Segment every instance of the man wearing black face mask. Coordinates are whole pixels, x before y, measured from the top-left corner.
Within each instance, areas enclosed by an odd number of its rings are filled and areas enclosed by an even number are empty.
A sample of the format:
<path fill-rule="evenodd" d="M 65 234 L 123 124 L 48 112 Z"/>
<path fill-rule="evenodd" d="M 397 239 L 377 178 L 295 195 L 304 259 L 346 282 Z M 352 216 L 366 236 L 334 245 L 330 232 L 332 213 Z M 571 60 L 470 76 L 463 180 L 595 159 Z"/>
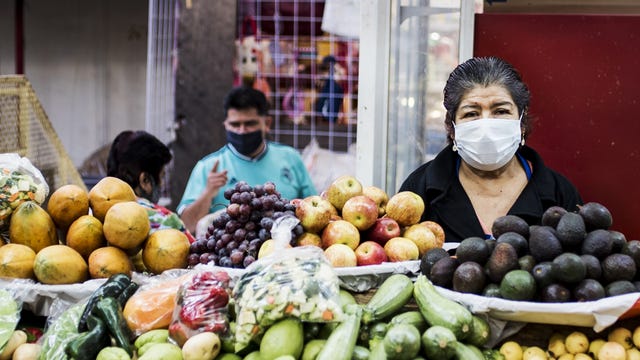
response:
<path fill-rule="evenodd" d="M 229 201 L 223 197 L 225 188 L 234 187 L 238 181 L 245 181 L 252 186 L 263 184 L 269 181 L 273 182 L 283 198 L 289 199 L 302 198 L 317 193 L 299 153 L 291 147 L 266 140 L 266 135 L 269 130 L 271 120 L 268 116 L 268 103 L 263 93 L 249 87 L 239 87 L 232 90 L 226 97 L 224 103 L 225 117 L 224 126 L 226 133 L 227 144 L 217 151 L 201 159 L 192 170 L 181 201 L 177 209 L 188 229 L 194 233 L 198 221 L 204 216 L 223 208 Z"/>
<path fill-rule="evenodd" d="M 122 131 L 114 140 L 111 146 L 107 161 L 107 175 L 121 179 L 130 185 L 136 194 L 138 203 L 146 208 L 151 225 L 151 233 L 160 229 L 173 228 L 185 232 L 190 241 L 194 240 L 177 214 L 157 204 L 160 197 L 160 189 L 164 168 L 172 158 L 169 148 L 154 136 L 144 131 Z"/>

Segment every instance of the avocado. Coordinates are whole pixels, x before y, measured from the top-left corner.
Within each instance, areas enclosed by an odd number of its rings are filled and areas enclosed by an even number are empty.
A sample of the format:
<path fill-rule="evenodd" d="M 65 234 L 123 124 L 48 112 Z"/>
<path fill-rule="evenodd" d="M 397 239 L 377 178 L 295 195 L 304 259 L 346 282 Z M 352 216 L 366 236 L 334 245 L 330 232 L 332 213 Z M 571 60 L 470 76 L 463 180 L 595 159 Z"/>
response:
<path fill-rule="evenodd" d="M 567 283 L 577 283 L 585 279 L 586 273 L 586 267 L 580 256 L 574 253 L 563 253 L 555 258 L 552 263 L 552 269 L 554 278 L 560 282 Z"/>
<path fill-rule="evenodd" d="M 500 283 L 500 292 L 503 298 L 511 300 L 526 301 L 534 298 L 536 291 L 536 282 L 531 274 L 523 270 L 512 270 L 505 275 Z"/>
<path fill-rule="evenodd" d="M 435 262 L 431 268 L 429 278 L 433 284 L 442 287 L 450 289 L 452 288 L 453 275 L 455 271 L 459 264 L 458 260 L 454 258 L 450 257 L 444 257 L 439 260 Z"/>
<path fill-rule="evenodd" d="M 540 298 L 542 302 L 548 302 L 546 303 L 552 302 L 556 303 L 569 301 L 571 298 L 571 293 L 569 289 L 563 285 L 557 283 L 553 283 L 543 288 L 540 294 Z"/>
<path fill-rule="evenodd" d="M 640 241 L 638 240 L 632 240 L 628 242 L 627 242 L 623 248 L 621 252 L 622 253 L 631 256 L 632 259 L 634 259 L 637 268 L 640 268 Z"/>
<path fill-rule="evenodd" d="M 453 277 L 453 290 L 463 293 L 481 294 L 485 286 L 486 281 L 486 277 L 483 266 L 473 261 L 467 261 L 460 264 L 455 271 Z"/>
<path fill-rule="evenodd" d="M 523 219 L 515 215 L 506 215 L 497 218 L 492 225 L 491 231 L 494 238 L 499 238 L 503 233 L 510 232 L 514 232 L 518 233 L 527 239 L 529 236 L 529 226 L 527 222 Z"/>
<path fill-rule="evenodd" d="M 488 244 L 486 243 L 485 239 L 478 237 L 470 237 L 461 241 L 456 250 L 456 256 L 459 262 L 462 263 L 469 261 L 472 261 L 482 265 L 484 265 L 491 255 L 491 251 Z"/>
<path fill-rule="evenodd" d="M 535 258 L 537 262 L 550 261 L 552 260 L 563 252 L 562 246 L 555 233 L 553 228 L 546 226 L 537 226 L 531 228 L 531 233 L 529 237 L 529 253 Z"/>
<path fill-rule="evenodd" d="M 613 253 L 617 253 L 622 252 L 622 250 L 627 242 L 627 240 L 624 234 L 618 231 L 613 230 L 609 230 L 610 236 L 611 234 L 612 244 L 612 248 L 611 252 Z"/>
<path fill-rule="evenodd" d="M 562 207 L 558 206 L 552 206 L 545 210 L 541 219 L 541 225 L 556 228 L 560 218 L 568 211 Z"/>
<path fill-rule="evenodd" d="M 612 217 L 610 211 L 603 205 L 599 203 L 595 202 L 590 202 L 578 207 L 579 209 L 578 214 L 583 218 L 587 231 L 591 231 L 597 229 L 608 229 L 612 224 Z"/>
<path fill-rule="evenodd" d="M 602 275 L 602 271 L 601 264 L 599 259 L 592 255 L 584 254 L 580 256 L 584 263 L 586 267 L 586 274 L 585 278 L 590 279 L 600 280 Z"/>
<path fill-rule="evenodd" d="M 485 287 L 482 293 L 483 296 L 488 297 L 492 297 L 501 298 L 502 296 L 500 293 L 500 288 L 498 284 L 492 283 L 488 283 Z"/>
<path fill-rule="evenodd" d="M 598 300 L 606 296 L 606 292 L 604 288 L 600 282 L 596 280 L 592 279 L 585 279 L 573 288 L 573 296 L 575 300 L 580 302 L 587 301 L 593 301 Z"/>
<path fill-rule="evenodd" d="M 448 252 L 442 248 L 437 247 L 432 249 L 431 249 L 426 252 L 421 259 L 420 266 L 421 274 L 429 276 L 432 267 L 435 262 L 444 257 L 449 257 Z"/>
<path fill-rule="evenodd" d="M 560 218 L 556 230 L 557 236 L 565 251 L 571 251 L 574 249 L 579 249 L 586 235 L 584 220 L 579 214 L 568 212 Z"/>
<path fill-rule="evenodd" d="M 495 246 L 497 242 L 496 239 L 492 238 L 488 239 L 485 240 L 485 241 L 490 250 L 490 254 L 495 248 Z"/>
<path fill-rule="evenodd" d="M 553 274 L 552 267 L 552 261 L 546 261 L 536 264 L 531 272 L 539 288 L 541 289 L 551 284 L 555 281 Z"/>
<path fill-rule="evenodd" d="M 597 229 L 588 233 L 582 243 L 581 252 L 583 254 L 587 254 L 592 255 L 600 259 L 604 258 L 611 254 L 613 242 L 612 241 L 611 234 L 609 231 L 601 229 Z"/>
<path fill-rule="evenodd" d="M 505 232 L 496 239 L 496 243 L 506 242 L 511 244 L 515 249 L 519 257 L 526 255 L 528 252 L 529 245 L 527 239 L 518 233 L 514 232 Z"/>
<path fill-rule="evenodd" d="M 520 269 L 526 271 L 531 272 L 536 264 L 536 262 L 535 258 L 531 255 L 527 254 L 528 255 L 521 256 L 518 260 Z"/>
<path fill-rule="evenodd" d="M 625 280 L 620 280 L 612 282 L 605 287 L 606 296 L 615 296 L 630 293 L 636 292 L 636 286 L 632 282 Z"/>
<path fill-rule="evenodd" d="M 516 251 L 512 245 L 508 243 L 498 243 L 496 246 L 485 266 L 489 279 L 495 283 L 500 283 L 505 274 L 514 269 L 519 269 L 518 257 Z"/>
<path fill-rule="evenodd" d="M 633 280 L 636 274 L 636 264 L 631 256 L 620 253 L 608 255 L 601 263 L 602 269 L 602 275 L 603 281 L 607 284 L 621 280 L 625 280 L 629 281 Z"/>

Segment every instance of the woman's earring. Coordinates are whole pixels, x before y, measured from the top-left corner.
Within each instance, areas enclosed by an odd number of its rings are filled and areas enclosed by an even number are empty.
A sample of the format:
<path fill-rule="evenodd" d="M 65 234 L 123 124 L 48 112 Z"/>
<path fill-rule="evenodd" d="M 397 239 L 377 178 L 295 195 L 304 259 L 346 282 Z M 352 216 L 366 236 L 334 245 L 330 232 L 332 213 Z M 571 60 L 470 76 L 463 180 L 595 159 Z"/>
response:
<path fill-rule="evenodd" d="M 455 142 L 454 141 L 452 148 L 453 151 L 456 152 L 458 151 L 458 148 Z"/>
<path fill-rule="evenodd" d="M 522 146 L 526 145 L 525 144 L 525 141 L 524 134 L 522 134 L 521 145 Z"/>

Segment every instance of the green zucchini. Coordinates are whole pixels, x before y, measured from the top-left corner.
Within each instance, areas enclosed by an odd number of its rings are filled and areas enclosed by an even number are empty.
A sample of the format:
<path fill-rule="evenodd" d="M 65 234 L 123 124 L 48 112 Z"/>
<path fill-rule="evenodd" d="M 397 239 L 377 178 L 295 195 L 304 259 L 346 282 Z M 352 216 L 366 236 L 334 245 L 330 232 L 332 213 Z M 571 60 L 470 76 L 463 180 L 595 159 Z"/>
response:
<path fill-rule="evenodd" d="M 407 275 L 401 274 L 393 274 L 384 281 L 369 301 L 364 307 L 362 320 L 365 324 L 385 318 L 394 314 L 409 301 L 413 293 L 413 282 Z"/>
<path fill-rule="evenodd" d="M 439 294 L 432 283 L 423 275 L 419 275 L 414 286 L 414 298 L 422 315 L 431 326 L 439 325 L 449 328 L 454 334 L 457 340 L 464 340 L 470 332 L 473 319 L 471 312 L 463 306 L 456 302 L 448 299 Z"/>
<path fill-rule="evenodd" d="M 457 340 L 455 336 L 451 330 L 445 327 L 436 325 L 429 328 L 424 332 L 421 338 L 424 352 L 427 357 L 431 359 L 450 359 L 455 355 L 455 351 L 453 345 Z"/>
<path fill-rule="evenodd" d="M 500 353 L 498 349 L 483 349 L 482 352 L 483 355 L 485 360 L 504 360 L 506 359 L 504 355 Z"/>
<path fill-rule="evenodd" d="M 480 347 L 484 346 L 489 340 L 491 334 L 491 330 L 489 325 L 487 321 L 477 315 L 473 315 L 472 318 L 471 330 L 466 339 L 465 338 L 465 343 Z"/>
<path fill-rule="evenodd" d="M 366 347 L 360 346 L 355 346 L 354 349 L 351 359 L 354 360 L 368 360 L 370 356 L 370 351 Z"/>
<path fill-rule="evenodd" d="M 362 308 L 358 305 L 350 304 L 345 306 L 345 318 L 333 331 L 329 336 L 324 346 L 316 358 L 316 360 L 347 360 L 351 359 L 358 337 L 359 330 L 362 317 Z"/>
<path fill-rule="evenodd" d="M 416 327 L 421 334 L 427 329 L 428 325 L 426 321 L 422 315 L 419 311 L 407 311 L 396 315 L 390 320 L 389 324 L 408 324 L 412 325 Z"/>
<path fill-rule="evenodd" d="M 387 331 L 383 340 L 384 349 L 388 359 L 397 360 L 410 360 L 417 356 L 421 346 L 420 332 L 412 325 L 406 324 L 392 324 Z"/>
<path fill-rule="evenodd" d="M 458 341 L 453 344 L 453 350 L 454 348 L 456 358 L 462 360 L 484 360 L 484 355 L 476 348 L 472 350 L 473 345 L 469 346 Z"/>
<path fill-rule="evenodd" d="M 383 322 L 372 323 L 368 324 L 369 328 L 368 335 L 369 335 L 368 342 L 369 349 L 373 349 L 373 348 L 377 343 L 382 341 L 388 329 L 388 324 Z"/>
<path fill-rule="evenodd" d="M 379 342 L 374 346 L 370 348 L 370 353 L 369 360 L 386 360 L 388 359 L 386 354 L 385 349 L 383 342 Z"/>

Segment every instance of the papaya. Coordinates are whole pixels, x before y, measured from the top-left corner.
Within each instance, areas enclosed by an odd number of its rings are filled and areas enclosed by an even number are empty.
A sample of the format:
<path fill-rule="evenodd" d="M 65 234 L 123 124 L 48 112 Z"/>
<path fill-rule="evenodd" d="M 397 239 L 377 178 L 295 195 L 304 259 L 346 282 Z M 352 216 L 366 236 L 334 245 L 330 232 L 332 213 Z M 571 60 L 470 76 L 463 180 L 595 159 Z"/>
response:
<path fill-rule="evenodd" d="M 103 222 L 103 233 L 109 245 L 115 246 L 125 250 L 137 249 L 146 239 L 151 229 L 147 211 L 143 206 L 134 201 L 126 201 L 114 204 L 107 212 Z"/>
<path fill-rule="evenodd" d="M 34 278 L 34 273 L 33 269 L 36 254 L 29 246 L 18 244 L 6 244 L 0 248 L 0 277 L 17 278 Z"/>
<path fill-rule="evenodd" d="M 87 191 L 83 188 L 74 184 L 68 184 L 60 187 L 51 194 L 47 203 L 47 211 L 58 228 L 65 230 L 78 218 L 83 215 L 87 215 L 89 211 L 89 199 Z"/>
<path fill-rule="evenodd" d="M 164 229 L 153 232 L 148 238 L 142 253 L 142 260 L 146 268 L 154 274 L 159 274 L 168 269 L 186 268 L 188 264 L 187 257 L 189 254 L 190 243 L 186 235 L 181 231 L 174 229 Z"/>
<path fill-rule="evenodd" d="M 68 284 L 84 282 L 88 277 L 88 266 L 83 257 L 76 251 L 65 245 L 53 245 L 44 248 L 37 253 L 34 262 L 34 272 L 36 277 L 41 283 L 48 284 Z"/>
<path fill-rule="evenodd" d="M 116 247 L 110 246 L 95 249 L 90 255 L 88 259 L 88 267 L 91 278 L 108 278 L 112 275 L 120 273 L 124 273 L 130 277 L 133 271 L 133 263 L 127 254 L 122 250 Z"/>
<path fill-rule="evenodd" d="M 12 215 L 9 227 L 9 238 L 11 243 L 26 245 L 32 249 L 37 253 L 45 247 L 58 244 L 58 239 L 56 227 L 50 215 L 39 205 L 33 201 L 26 201 L 19 205 Z"/>
<path fill-rule="evenodd" d="M 136 197 L 135 193 L 129 184 L 119 178 L 108 176 L 99 181 L 89 192 L 89 204 L 93 214 L 95 216 L 102 222 L 103 222 L 108 211 L 114 204 L 125 201 L 135 201 Z"/>

